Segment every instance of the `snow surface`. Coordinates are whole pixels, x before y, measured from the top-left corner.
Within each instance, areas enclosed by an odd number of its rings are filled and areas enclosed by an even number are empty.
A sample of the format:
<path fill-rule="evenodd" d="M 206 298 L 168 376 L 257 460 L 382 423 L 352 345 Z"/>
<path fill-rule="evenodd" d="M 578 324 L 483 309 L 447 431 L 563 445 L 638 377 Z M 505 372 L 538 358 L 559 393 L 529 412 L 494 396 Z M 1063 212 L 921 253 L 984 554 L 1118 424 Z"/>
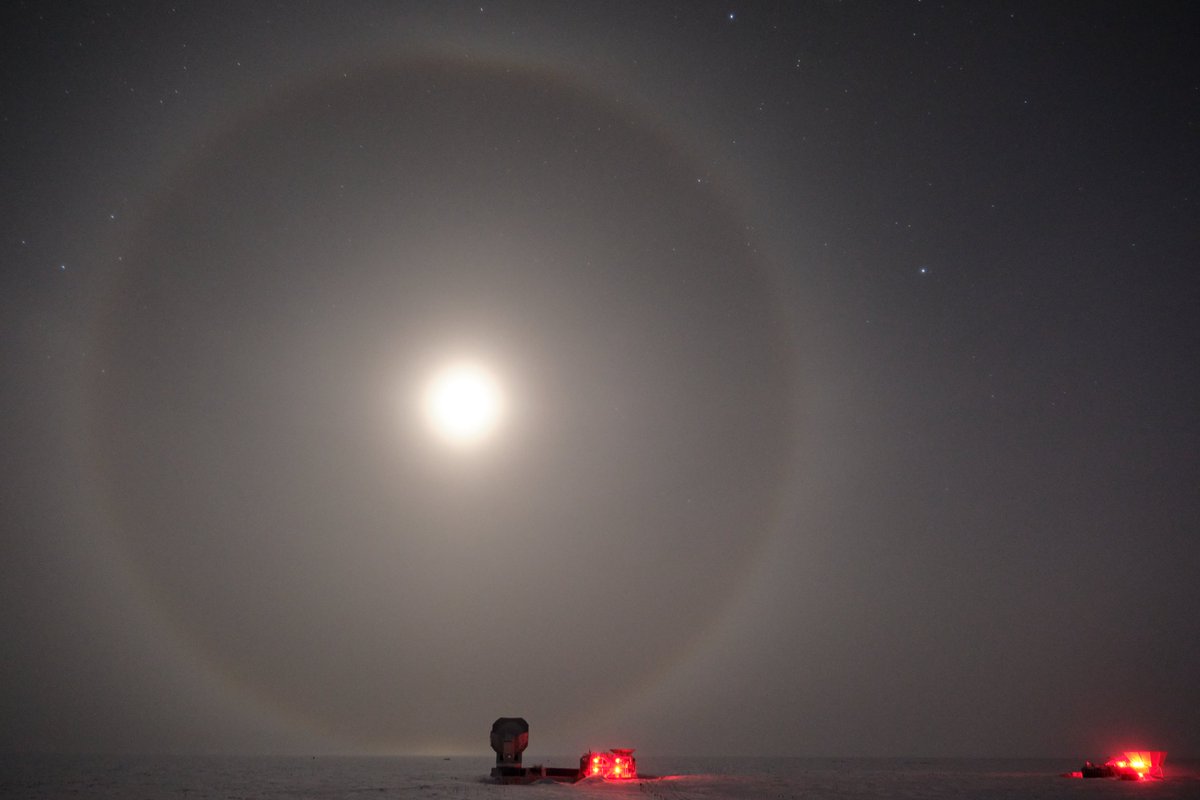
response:
<path fill-rule="evenodd" d="M 269 798 L 459 798 L 467 800 L 617 800 L 636 797 L 645 800 L 747 800 L 751 798 L 829 798 L 837 800 L 999 798 L 1102 800 L 1132 798 L 1162 800 L 1200 798 L 1200 763 L 1167 761 L 1167 781 L 1137 784 L 1106 780 L 1071 780 L 1059 774 L 1079 766 L 1070 760 L 656 758 L 639 754 L 639 771 L 666 776 L 655 780 L 502 786 L 487 780 L 492 758 L 358 758 L 228 757 L 0 756 L 0 798 L 174 798 L 236 800 L 263 800 Z M 572 766 L 577 756 L 525 761 L 553 766 Z"/>

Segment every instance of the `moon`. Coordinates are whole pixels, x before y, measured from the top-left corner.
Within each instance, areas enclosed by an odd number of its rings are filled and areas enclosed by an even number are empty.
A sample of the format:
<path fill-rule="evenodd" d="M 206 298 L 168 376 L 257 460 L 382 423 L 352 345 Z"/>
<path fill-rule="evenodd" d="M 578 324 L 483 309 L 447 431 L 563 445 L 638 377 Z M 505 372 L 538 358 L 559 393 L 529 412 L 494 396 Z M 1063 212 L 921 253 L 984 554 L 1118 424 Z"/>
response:
<path fill-rule="evenodd" d="M 493 373 L 481 364 L 467 361 L 446 364 L 432 376 L 424 390 L 422 406 L 425 418 L 432 432 L 445 443 L 458 448 L 470 448 L 479 445 L 494 435 L 504 415 L 504 396 L 500 383 Z"/>

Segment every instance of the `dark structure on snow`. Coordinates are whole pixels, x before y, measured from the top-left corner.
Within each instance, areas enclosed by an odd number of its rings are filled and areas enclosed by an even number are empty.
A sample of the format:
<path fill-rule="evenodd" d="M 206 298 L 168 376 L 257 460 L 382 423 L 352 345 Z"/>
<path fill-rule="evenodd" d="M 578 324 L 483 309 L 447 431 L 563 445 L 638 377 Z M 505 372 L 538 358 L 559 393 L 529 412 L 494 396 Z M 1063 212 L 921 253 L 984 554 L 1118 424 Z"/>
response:
<path fill-rule="evenodd" d="M 590 751 L 581 756 L 579 768 L 557 768 L 538 765 L 527 767 L 522 766 L 522 754 L 528 745 L 529 729 L 528 723 L 522 718 L 500 717 L 493 723 L 490 736 L 490 744 L 496 755 L 496 764 L 491 771 L 491 777 L 501 783 L 510 784 L 527 784 L 541 781 L 574 782 L 587 778 L 606 780 L 628 780 L 637 778 L 636 763 L 632 755 L 633 749 L 615 749 L 608 753 Z"/>
<path fill-rule="evenodd" d="M 507 767 L 521 767 L 522 753 L 528 745 L 528 723 L 522 718 L 501 717 L 492 724 L 490 743 L 496 754 L 496 768 Z M 496 770 L 492 770 L 495 777 Z"/>

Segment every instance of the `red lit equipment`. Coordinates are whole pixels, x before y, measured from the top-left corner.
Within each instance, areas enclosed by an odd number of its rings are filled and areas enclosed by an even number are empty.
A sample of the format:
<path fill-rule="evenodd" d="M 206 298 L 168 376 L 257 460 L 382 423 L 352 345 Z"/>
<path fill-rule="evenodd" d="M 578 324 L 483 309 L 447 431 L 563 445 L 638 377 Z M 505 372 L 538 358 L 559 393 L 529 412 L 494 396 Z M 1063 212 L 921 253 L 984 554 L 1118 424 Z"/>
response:
<path fill-rule="evenodd" d="M 606 752 L 590 751 L 581 757 L 580 766 L 581 777 L 595 777 L 607 780 L 624 780 L 637 778 L 636 761 L 632 754 L 634 749 L 619 748 Z"/>
<path fill-rule="evenodd" d="M 1113 778 L 1132 781 L 1164 780 L 1163 766 L 1167 753 L 1163 751 L 1127 751 L 1119 755 L 1113 756 L 1102 764 L 1095 764 L 1088 760 L 1079 771 L 1066 774 L 1070 777 L 1083 778 Z"/>
<path fill-rule="evenodd" d="M 613 749 L 607 752 L 590 751 L 581 756 L 579 768 L 561 768 L 538 765 L 526 766 L 522 765 L 522 754 L 528 745 L 529 733 L 528 723 L 522 718 L 502 717 L 493 723 L 489 742 L 496 754 L 496 765 L 491 771 L 491 777 L 499 783 L 510 784 L 527 784 L 547 781 L 573 783 L 586 778 L 597 778 L 605 780 L 626 780 L 638 778 L 633 749 Z"/>

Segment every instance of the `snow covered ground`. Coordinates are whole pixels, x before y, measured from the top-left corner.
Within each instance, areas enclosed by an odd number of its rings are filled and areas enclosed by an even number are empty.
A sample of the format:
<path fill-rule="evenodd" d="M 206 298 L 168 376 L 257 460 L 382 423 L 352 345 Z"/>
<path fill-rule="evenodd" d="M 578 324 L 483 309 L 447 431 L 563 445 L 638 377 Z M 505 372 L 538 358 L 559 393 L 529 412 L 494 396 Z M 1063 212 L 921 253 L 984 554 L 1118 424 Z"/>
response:
<path fill-rule="evenodd" d="M 660 779 L 613 783 L 587 781 L 572 785 L 499 786 L 486 779 L 492 758 L 313 758 L 0 756 L 0 798 L 187 798 L 191 800 L 258 800 L 285 798 L 461 798 L 467 800 L 617 800 L 636 797 L 645 800 L 749 800 L 753 798 L 828 798 L 840 800 L 1008 798 L 1088 800 L 1200 798 L 1200 763 L 1167 761 L 1167 781 L 1139 784 L 1105 780 L 1070 780 L 1058 775 L 1079 765 L 1070 760 L 1020 760 L 657 758 L 639 754 L 639 770 L 664 776 Z M 527 759 L 525 763 L 570 766 L 577 757 Z"/>

